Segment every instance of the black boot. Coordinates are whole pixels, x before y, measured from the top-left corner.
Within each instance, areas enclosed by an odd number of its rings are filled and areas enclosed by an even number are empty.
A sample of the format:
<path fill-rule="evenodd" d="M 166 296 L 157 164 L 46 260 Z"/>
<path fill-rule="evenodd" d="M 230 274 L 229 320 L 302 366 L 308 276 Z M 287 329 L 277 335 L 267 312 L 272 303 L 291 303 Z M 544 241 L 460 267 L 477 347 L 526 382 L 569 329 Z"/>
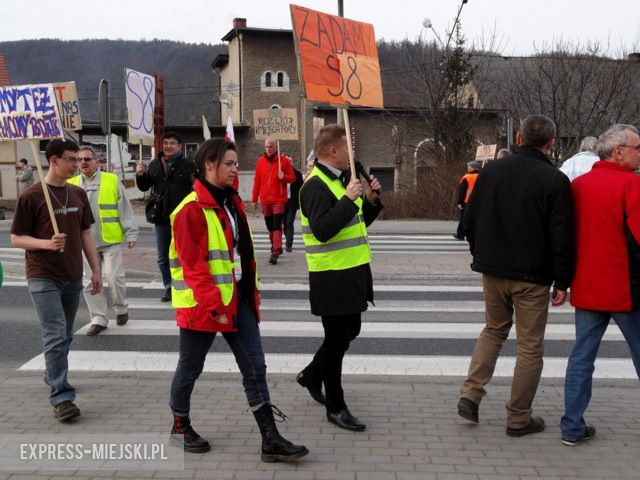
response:
<path fill-rule="evenodd" d="M 211 448 L 208 441 L 200 436 L 190 425 L 190 417 L 174 414 L 174 421 L 171 433 L 171 438 L 179 445 L 183 447 L 185 451 L 197 453 L 201 453 L 209 451 Z"/>
<path fill-rule="evenodd" d="M 270 404 L 265 404 L 258 410 L 253 412 L 260 430 L 262 436 L 261 457 L 262 461 L 269 463 L 280 461 L 288 462 L 296 460 L 310 453 L 305 446 L 293 444 L 282 437 L 277 430 L 274 417 L 274 412 L 284 421 L 286 417 L 278 408 Z"/>

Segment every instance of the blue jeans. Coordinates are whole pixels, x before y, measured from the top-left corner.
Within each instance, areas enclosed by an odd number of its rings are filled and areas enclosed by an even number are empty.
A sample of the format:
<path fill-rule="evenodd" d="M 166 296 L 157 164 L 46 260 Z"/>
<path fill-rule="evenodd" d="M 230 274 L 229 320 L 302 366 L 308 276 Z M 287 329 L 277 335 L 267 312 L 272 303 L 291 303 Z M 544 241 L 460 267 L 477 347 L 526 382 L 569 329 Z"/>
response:
<path fill-rule="evenodd" d="M 162 278 L 164 288 L 169 288 L 171 285 L 171 277 L 169 263 L 169 252 L 172 235 L 171 225 L 168 221 L 167 223 L 157 223 L 154 228 L 155 232 L 157 253 L 157 262 Z"/>
<path fill-rule="evenodd" d="M 62 281 L 47 279 L 28 279 L 28 287 L 41 327 L 44 351 L 46 373 L 51 390 L 50 395 L 50 404 L 54 406 L 66 400 L 75 401 L 75 389 L 67 382 L 68 366 L 68 354 L 73 334 L 73 325 L 79 302 L 80 293 L 82 289 L 82 280 Z"/>
<path fill-rule="evenodd" d="M 248 403 L 253 411 L 257 410 L 263 405 L 270 402 L 269 392 L 266 380 L 266 367 L 259 329 L 254 313 L 248 301 L 240 300 L 238 306 L 238 315 L 236 321 L 237 332 L 226 332 L 222 334 L 232 351 L 243 378 L 243 384 Z M 191 330 L 180 328 L 180 354 L 178 363 L 171 387 L 170 406 L 174 413 L 187 416 L 190 411 L 190 399 L 196 380 L 200 375 L 203 369 L 206 356 L 216 336 L 216 332 L 207 332 Z"/>
<path fill-rule="evenodd" d="M 612 317 L 620 329 L 630 349 L 633 362 L 637 373 L 640 379 L 640 310 L 629 312 L 606 312 L 575 309 L 576 341 L 568 362 L 565 380 L 565 411 L 560 424 L 563 437 L 578 440 L 584 437 L 586 430 L 586 423 L 583 417 L 590 400 L 592 391 L 592 379 L 597 352 L 603 336 Z"/>

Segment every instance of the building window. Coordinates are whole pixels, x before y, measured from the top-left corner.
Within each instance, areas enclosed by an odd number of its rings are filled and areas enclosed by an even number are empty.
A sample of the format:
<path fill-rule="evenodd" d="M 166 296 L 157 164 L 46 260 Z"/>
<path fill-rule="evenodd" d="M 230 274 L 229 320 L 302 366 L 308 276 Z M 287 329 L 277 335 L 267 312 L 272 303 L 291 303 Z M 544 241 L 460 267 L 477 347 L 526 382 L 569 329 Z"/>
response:
<path fill-rule="evenodd" d="M 270 111 L 272 108 L 273 110 L 282 109 L 282 106 L 278 104 L 274 104 L 269 107 Z"/>
<path fill-rule="evenodd" d="M 391 192 L 395 190 L 395 169 L 386 167 L 370 167 L 369 170 L 369 174 L 375 176 L 378 180 L 381 185 L 383 192 Z"/>
<path fill-rule="evenodd" d="M 269 92 L 289 92 L 289 78 L 286 72 L 280 71 L 274 72 L 270 70 L 263 71 L 261 78 L 261 90 Z"/>
<path fill-rule="evenodd" d="M 475 99 L 473 95 L 472 95 L 468 97 L 467 103 L 467 107 L 470 108 L 474 108 L 475 106 Z"/>

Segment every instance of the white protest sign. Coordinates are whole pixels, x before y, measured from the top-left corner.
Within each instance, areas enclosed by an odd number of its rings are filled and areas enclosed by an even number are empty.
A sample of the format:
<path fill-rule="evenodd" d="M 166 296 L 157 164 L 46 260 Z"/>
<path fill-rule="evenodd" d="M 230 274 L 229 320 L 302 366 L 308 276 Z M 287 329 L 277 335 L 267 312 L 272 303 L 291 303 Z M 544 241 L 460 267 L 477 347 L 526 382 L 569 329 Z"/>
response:
<path fill-rule="evenodd" d="M 28 85 L 0 87 L 0 141 L 34 139 L 46 139 L 64 136 L 59 116 L 55 94 L 52 84 L 35 84 Z"/>
<path fill-rule="evenodd" d="M 82 125 L 79 104 L 75 82 L 54 83 L 53 85 L 56 95 L 60 117 L 60 119 L 63 129 L 67 131 L 77 131 L 82 130 Z"/>
<path fill-rule="evenodd" d="M 131 144 L 133 139 L 141 140 L 144 143 L 153 143 L 154 137 L 154 119 L 155 97 L 155 79 L 153 76 L 129 69 L 125 69 L 125 86 L 126 100 L 128 115 L 128 140 Z"/>

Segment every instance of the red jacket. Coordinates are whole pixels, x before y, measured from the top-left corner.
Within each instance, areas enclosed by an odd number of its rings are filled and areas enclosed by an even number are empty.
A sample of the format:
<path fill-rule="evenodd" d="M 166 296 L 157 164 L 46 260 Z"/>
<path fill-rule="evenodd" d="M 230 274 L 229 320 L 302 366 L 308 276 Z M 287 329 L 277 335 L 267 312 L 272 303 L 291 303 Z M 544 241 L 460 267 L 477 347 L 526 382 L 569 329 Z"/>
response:
<path fill-rule="evenodd" d="M 280 154 L 280 167 L 285 176 L 282 180 L 278 178 L 279 167 L 277 153 L 270 161 L 264 153 L 257 159 L 253 185 L 252 202 L 257 203 L 259 198 L 261 204 L 274 204 L 279 203 L 286 204 L 288 199 L 287 192 L 287 184 L 295 182 L 295 174 L 288 158 Z"/>
<path fill-rule="evenodd" d="M 571 304 L 579 309 L 613 312 L 637 310 L 640 306 L 640 177 L 618 164 L 607 161 L 598 161 L 590 172 L 576 178 L 572 183 L 572 188 L 575 208 L 576 272 L 571 288 Z"/>
<path fill-rule="evenodd" d="M 234 285 L 234 294 L 229 304 L 225 307 L 222 302 L 220 291 L 212 282 L 212 278 L 208 266 L 208 229 L 202 209 L 207 208 L 213 209 L 220 220 L 224 230 L 227 244 L 232 261 L 234 261 L 233 236 L 227 214 L 216 202 L 212 195 L 200 181 L 196 180 L 193 186 L 199 201 L 189 203 L 175 216 L 173 226 L 173 239 L 183 270 L 185 283 L 193 290 L 195 299 L 199 303 L 193 308 L 176 308 L 176 322 L 179 327 L 194 330 L 216 332 L 236 331 L 235 324 L 237 309 L 237 296 L 238 286 Z M 239 196 L 235 194 L 232 199 L 239 216 L 247 222 L 246 214 Z M 259 292 L 254 288 L 250 300 L 259 321 Z M 247 275 L 255 280 L 256 268 L 255 256 L 251 257 L 249 271 L 242 271 L 243 277 Z M 219 314 L 225 313 L 231 322 L 225 324 L 212 316 L 213 310 Z M 255 251 L 251 245 L 251 252 Z"/>

